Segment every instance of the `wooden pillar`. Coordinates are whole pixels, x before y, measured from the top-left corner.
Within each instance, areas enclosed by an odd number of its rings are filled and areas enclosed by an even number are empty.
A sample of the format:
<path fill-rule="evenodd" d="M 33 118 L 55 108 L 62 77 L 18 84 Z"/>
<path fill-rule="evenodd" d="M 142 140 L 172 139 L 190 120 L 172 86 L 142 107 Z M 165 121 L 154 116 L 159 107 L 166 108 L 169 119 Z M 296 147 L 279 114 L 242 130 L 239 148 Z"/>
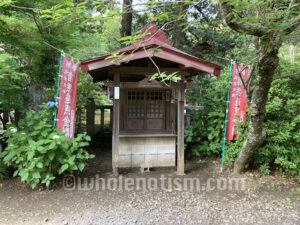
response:
<path fill-rule="evenodd" d="M 93 98 L 88 100 L 90 101 L 89 102 L 86 109 L 86 131 L 89 136 L 93 136 L 95 132 L 95 103 Z"/>
<path fill-rule="evenodd" d="M 176 92 L 176 90 L 174 89 L 172 89 L 171 94 L 171 111 L 170 115 L 171 119 L 171 126 L 172 134 L 176 134 L 176 123 L 177 125 L 176 120 L 176 101 L 175 103 L 176 97 L 175 98 Z"/>
<path fill-rule="evenodd" d="M 178 142 L 177 151 L 177 175 L 184 175 L 184 80 L 182 76 L 182 80 L 179 81 L 178 100 L 178 110 L 177 116 L 178 114 L 177 123 L 177 144 Z"/>
<path fill-rule="evenodd" d="M 110 110 L 110 128 L 114 127 L 113 126 L 113 107 L 111 107 Z"/>
<path fill-rule="evenodd" d="M 101 129 L 103 132 L 104 128 L 104 123 L 105 111 L 103 107 L 101 109 Z"/>
<path fill-rule="evenodd" d="M 120 104 L 120 74 L 117 72 L 115 72 L 114 75 L 114 94 L 113 113 L 113 121 L 112 140 L 112 162 L 113 172 L 116 174 L 114 175 L 118 175 L 118 163 L 119 143 L 119 130 Z"/>

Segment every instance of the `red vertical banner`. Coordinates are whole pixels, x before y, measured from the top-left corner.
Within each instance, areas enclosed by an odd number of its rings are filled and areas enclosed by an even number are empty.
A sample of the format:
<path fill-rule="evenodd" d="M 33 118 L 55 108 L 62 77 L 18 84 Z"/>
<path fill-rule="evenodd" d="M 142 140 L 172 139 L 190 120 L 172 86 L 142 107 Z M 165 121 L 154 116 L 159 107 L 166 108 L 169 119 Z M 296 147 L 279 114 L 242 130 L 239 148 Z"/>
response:
<path fill-rule="evenodd" d="M 71 140 L 74 136 L 75 129 L 76 113 L 77 90 L 78 72 L 78 64 L 73 62 L 73 60 L 66 57 L 63 57 L 61 77 L 60 90 L 58 109 L 57 120 L 57 127 L 63 131 L 64 131 L 66 136 Z"/>
<path fill-rule="evenodd" d="M 250 68 L 239 65 L 234 64 L 232 70 L 232 75 L 230 93 L 229 106 L 228 111 L 227 134 L 226 136 L 228 140 L 232 140 L 236 139 L 238 135 L 238 131 L 237 128 L 240 122 L 244 122 L 246 121 L 246 117 L 247 103 L 244 92 L 242 80 L 240 78 L 239 73 L 239 71 L 243 80 L 246 80 L 249 74 L 249 69 Z"/>

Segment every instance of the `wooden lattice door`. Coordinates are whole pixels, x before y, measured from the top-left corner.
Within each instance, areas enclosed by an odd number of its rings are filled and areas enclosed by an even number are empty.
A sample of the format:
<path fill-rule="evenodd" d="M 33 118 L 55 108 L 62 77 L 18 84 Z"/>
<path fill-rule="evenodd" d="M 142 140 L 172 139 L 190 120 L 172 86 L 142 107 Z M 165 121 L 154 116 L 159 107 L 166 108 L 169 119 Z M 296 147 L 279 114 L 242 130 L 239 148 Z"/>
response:
<path fill-rule="evenodd" d="M 125 125 L 125 129 L 131 130 L 142 129 L 150 130 L 165 129 L 166 127 L 165 119 L 166 115 L 165 111 L 166 105 L 165 106 L 166 92 L 164 91 L 139 91 L 131 90 L 127 92 L 127 111 L 125 108 L 125 114 L 128 114 L 125 117 L 126 121 Z"/>

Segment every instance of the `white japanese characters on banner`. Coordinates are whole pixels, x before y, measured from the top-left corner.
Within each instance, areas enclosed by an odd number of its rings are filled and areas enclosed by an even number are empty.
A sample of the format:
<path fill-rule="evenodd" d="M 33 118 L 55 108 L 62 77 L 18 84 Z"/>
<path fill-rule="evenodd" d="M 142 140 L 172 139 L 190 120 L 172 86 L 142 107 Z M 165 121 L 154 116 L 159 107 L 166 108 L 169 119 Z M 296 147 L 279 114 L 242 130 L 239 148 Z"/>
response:
<path fill-rule="evenodd" d="M 62 70 L 62 74 L 60 86 L 60 90 L 58 110 L 57 119 L 57 127 L 63 131 L 64 131 L 66 136 L 71 140 L 74 136 L 75 129 L 76 111 L 77 92 L 78 70 L 78 64 L 75 63 L 70 59 L 66 57 L 63 57 Z"/>
<path fill-rule="evenodd" d="M 242 81 L 239 75 L 239 71 L 241 71 L 241 76 L 245 81 L 247 78 L 249 73 L 249 69 L 248 67 L 244 68 L 244 66 L 243 66 L 235 64 L 233 65 L 232 78 L 232 82 L 230 90 L 230 100 L 228 111 L 228 119 L 227 130 L 226 134 L 228 140 L 233 140 L 238 136 L 238 132 L 237 128 L 239 123 L 241 122 L 245 122 L 246 118 L 247 102 L 244 93 L 244 89 Z"/>

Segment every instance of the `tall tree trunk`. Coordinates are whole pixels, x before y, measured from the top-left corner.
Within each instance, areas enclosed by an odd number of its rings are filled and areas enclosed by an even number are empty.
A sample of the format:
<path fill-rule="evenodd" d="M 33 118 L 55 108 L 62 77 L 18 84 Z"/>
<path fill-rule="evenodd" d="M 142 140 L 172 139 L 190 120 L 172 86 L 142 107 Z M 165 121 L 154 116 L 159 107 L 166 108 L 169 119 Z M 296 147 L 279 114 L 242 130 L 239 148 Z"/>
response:
<path fill-rule="evenodd" d="M 185 32 L 181 31 L 183 30 L 183 27 L 179 25 L 184 22 L 186 21 L 183 19 L 180 20 L 176 20 L 176 22 L 174 22 L 173 29 L 173 46 L 176 48 L 182 49 L 182 47 L 184 43 Z M 176 11 L 178 16 L 183 14 L 188 7 L 188 4 L 184 4 L 183 1 L 181 4 L 180 2 Z"/>
<path fill-rule="evenodd" d="M 130 36 L 131 36 L 132 24 L 132 0 L 123 0 L 123 11 L 121 24 L 121 28 L 120 33 L 121 33 L 121 37 Z"/>
<path fill-rule="evenodd" d="M 297 14 L 294 13 L 295 9 L 290 11 L 291 7 L 297 6 L 293 3 L 299 3 L 299 0 L 292 2 L 291 0 L 288 8 L 279 10 L 286 13 L 276 22 L 285 21 L 288 19 L 296 18 L 289 26 L 279 31 L 275 29 L 272 24 L 262 23 L 256 23 L 252 22 L 252 18 L 260 16 L 260 11 L 252 16 L 243 16 L 243 10 L 237 10 L 236 6 L 240 6 L 238 2 L 220 0 L 222 11 L 227 24 L 232 30 L 259 38 L 260 56 L 257 66 L 257 74 L 255 80 L 254 87 L 251 91 L 252 95 L 250 105 L 250 122 L 247 137 L 239 154 L 235 161 L 234 170 L 235 174 L 240 173 L 248 167 L 252 156 L 264 141 L 266 136 L 263 126 L 266 113 L 266 105 L 268 94 L 273 78 L 274 73 L 279 61 L 278 51 L 282 44 L 283 37 L 288 35 L 294 31 L 300 23 L 300 18 L 297 18 Z M 263 9 L 274 10 L 275 14 L 279 12 L 276 4 L 269 4 Z M 253 3 L 250 4 L 246 3 L 245 5 L 253 6 Z M 243 18 L 247 19 L 243 22 L 241 22 Z"/>
<path fill-rule="evenodd" d="M 279 61 L 278 52 L 279 47 L 277 47 L 271 51 L 266 53 L 261 56 L 258 63 L 257 74 L 252 95 L 250 106 L 250 117 L 249 131 L 247 137 L 239 154 L 235 161 L 234 168 L 234 173 L 237 174 L 248 168 L 249 164 L 254 153 L 258 148 L 264 142 L 266 135 L 263 126 L 266 113 L 266 104 L 268 97 L 269 90 L 272 82 L 274 73 Z"/>
<path fill-rule="evenodd" d="M 34 84 L 30 86 L 29 85 L 28 90 L 29 97 L 25 102 L 25 108 L 27 109 L 36 111 L 40 110 L 39 106 L 45 101 L 46 96 L 46 92 L 43 86 L 39 84 Z M 22 118 L 24 118 L 24 115 L 22 115 Z"/>

